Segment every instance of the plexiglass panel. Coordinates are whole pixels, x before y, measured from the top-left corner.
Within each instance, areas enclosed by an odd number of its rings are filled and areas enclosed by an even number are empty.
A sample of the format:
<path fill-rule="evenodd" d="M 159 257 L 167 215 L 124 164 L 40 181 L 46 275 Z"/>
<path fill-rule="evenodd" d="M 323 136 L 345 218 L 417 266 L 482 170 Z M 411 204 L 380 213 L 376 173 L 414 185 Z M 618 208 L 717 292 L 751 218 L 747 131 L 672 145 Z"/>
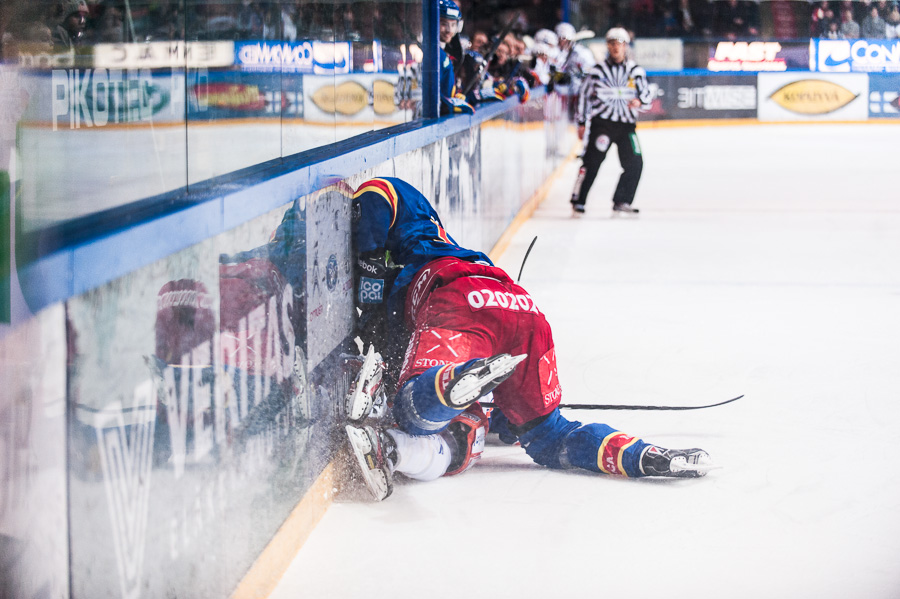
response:
<path fill-rule="evenodd" d="M 420 97 L 421 9 L 418 1 L 198 0 L 6 0 L 0 9 L 0 32 L 3 40 L 0 69 L 1 171 L 8 171 L 17 188 L 19 233 L 27 233 L 129 205 L 165 193 L 190 191 L 191 186 L 232 172 L 417 118 Z"/>
<path fill-rule="evenodd" d="M 183 41 L 169 41 L 172 6 L 151 8 L 130 3 L 30 2 L 15 0 L 7 8 L 2 61 L 10 88 L 4 87 L 4 127 L 11 126 L 16 130 L 14 179 L 19 180 L 18 215 L 24 232 L 105 210 L 186 185 L 185 106 L 185 59 L 187 48 Z"/>

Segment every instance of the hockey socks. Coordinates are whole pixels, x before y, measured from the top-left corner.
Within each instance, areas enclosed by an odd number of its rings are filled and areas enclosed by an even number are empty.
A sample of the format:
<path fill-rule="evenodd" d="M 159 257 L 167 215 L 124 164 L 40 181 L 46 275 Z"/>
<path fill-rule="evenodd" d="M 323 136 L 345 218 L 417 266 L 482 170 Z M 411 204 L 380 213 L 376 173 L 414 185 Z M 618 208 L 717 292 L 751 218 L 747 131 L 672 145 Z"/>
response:
<path fill-rule="evenodd" d="M 586 424 L 571 432 L 565 440 L 565 452 L 561 458 L 573 466 L 597 472 L 632 477 L 644 476 L 640 469 L 641 454 L 648 444 L 639 439 L 616 430 L 604 424 Z"/>
<path fill-rule="evenodd" d="M 519 441 L 535 462 L 553 468 L 580 468 L 591 471 L 635 477 L 643 476 L 640 467 L 640 460 L 643 450 L 648 444 L 604 424 L 582 424 L 576 421 L 569 421 L 556 409 L 545 417 L 543 421 L 535 427 L 519 435 Z"/>
<path fill-rule="evenodd" d="M 396 448 L 394 470 L 401 473 L 410 478 L 422 481 L 434 480 L 444 475 L 450 466 L 452 454 L 447 441 L 440 435 L 413 436 L 396 429 L 389 429 L 384 432 L 393 439 Z"/>

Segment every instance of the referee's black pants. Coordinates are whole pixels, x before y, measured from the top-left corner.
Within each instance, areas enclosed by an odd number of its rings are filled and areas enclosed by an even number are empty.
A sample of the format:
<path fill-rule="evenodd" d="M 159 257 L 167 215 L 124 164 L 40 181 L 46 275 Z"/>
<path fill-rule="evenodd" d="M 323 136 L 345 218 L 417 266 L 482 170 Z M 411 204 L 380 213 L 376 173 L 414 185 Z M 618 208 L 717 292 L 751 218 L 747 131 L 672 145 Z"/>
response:
<path fill-rule="evenodd" d="M 641 149 L 636 133 L 636 125 L 632 123 L 621 123 L 595 117 L 590 123 L 587 141 L 582 159 L 583 163 L 576 181 L 571 200 L 571 204 L 584 205 L 589 191 L 612 144 L 616 145 L 620 162 L 623 169 L 613 197 L 613 205 L 626 204 L 630 205 L 633 201 L 643 168 Z"/>

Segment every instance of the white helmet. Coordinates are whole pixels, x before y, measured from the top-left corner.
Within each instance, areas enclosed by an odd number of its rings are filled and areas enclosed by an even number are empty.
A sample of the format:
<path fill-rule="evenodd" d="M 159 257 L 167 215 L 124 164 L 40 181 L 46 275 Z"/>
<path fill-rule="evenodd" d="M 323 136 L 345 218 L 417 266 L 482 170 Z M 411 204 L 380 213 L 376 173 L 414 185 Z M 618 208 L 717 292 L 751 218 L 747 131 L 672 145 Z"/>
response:
<path fill-rule="evenodd" d="M 546 43 L 540 42 L 535 42 L 530 49 L 531 56 L 543 55 L 548 57 L 552 56 L 554 49 Z"/>
<path fill-rule="evenodd" d="M 606 35 L 606 41 L 618 41 L 626 44 L 630 43 L 630 36 L 627 31 L 623 28 L 619 27 L 614 27 L 609 30 Z"/>
<path fill-rule="evenodd" d="M 548 29 L 540 29 L 535 33 L 534 38 L 535 43 L 545 44 L 554 47 L 558 45 L 558 36 L 552 31 Z"/>
<path fill-rule="evenodd" d="M 574 38 L 576 31 L 573 25 L 569 23 L 565 22 L 560 22 L 555 28 L 556 34 L 560 40 L 570 40 Z"/>

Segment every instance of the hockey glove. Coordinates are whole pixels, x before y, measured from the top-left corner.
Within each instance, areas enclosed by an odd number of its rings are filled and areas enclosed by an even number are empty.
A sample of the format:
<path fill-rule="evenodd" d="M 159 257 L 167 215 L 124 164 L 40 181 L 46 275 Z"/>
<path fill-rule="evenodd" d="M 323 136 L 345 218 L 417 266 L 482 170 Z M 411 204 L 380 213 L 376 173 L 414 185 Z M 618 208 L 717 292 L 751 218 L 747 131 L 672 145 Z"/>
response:
<path fill-rule="evenodd" d="M 487 79 L 477 88 L 470 93 L 471 99 L 476 102 L 482 102 L 500 100 L 504 99 L 503 95 L 498 93 L 495 85 L 492 79 Z"/>
<path fill-rule="evenodd" d="M 474 114 L 474 110 L 473 106 L 466 102 L 465 98 L 460 96 L 453 96 L 455 97 L 441 98 L 449 114 Z"/>
<path fill-rule="evenodd" d="M 515 93 L 519 98 L 520 103 L 524 103 L 528 101 L 530 97 L 530 88 L 524 79 L 518 78 L 514 81 L 513 88 Z"/>

